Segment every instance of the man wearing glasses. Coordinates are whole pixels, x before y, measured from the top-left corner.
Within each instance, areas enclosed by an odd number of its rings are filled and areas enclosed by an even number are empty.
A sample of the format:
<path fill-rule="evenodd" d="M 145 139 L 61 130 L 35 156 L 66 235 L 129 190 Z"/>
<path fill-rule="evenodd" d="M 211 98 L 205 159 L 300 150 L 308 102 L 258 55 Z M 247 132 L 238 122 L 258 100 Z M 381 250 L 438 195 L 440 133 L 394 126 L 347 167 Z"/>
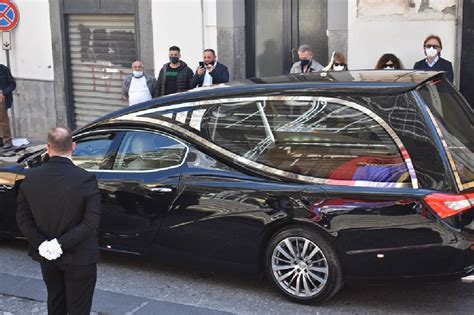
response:
<path fill-rule="evenodd" d="M 453 82 L 453 68 L 451 62 L 442 58 L 441 59 L 442 43 L 440 37 L 436 35 L 429 35 L 425 40 L 423 45 L 426 58 L 419 61 L 415 63 L 414 68 L 415 70 L 434 71 L 442 71 L 446 72 L 446 76 L 449 81 Z"/>

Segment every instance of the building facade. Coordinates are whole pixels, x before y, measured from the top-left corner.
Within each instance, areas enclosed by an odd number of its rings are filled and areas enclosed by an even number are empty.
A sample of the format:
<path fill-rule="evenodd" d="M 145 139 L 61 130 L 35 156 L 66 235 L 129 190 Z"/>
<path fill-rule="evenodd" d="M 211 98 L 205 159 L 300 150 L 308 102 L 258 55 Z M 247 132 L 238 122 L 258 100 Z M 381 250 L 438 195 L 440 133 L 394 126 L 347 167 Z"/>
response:
<path fill-rule="evenodd" d="M 204 48 L 215 48 L 220 61 L 229 67 L 232 81 L 248 77 L 277 75 L 288 73 L 292 63 L 297 59 L 297 47 L 305 42 L 313 47 L 316 60 L 325 65 L 334 50 L 342 52 L 348 57 L 349 69 L 371 69 L 382 54 L 388 52 L 396 54 L 408 69 L 417 61 L 424 58 L 422 44 L 428 34 L 438 34 L 443 40 L 443 56 L 455 65 L 455 83 L 467 92 L 465 96 L 474 104 L 474 98 L 467 87 L 473 72 L 471 53 L 474 5 L 472 0 L 395 0 L 391 1 L 369 0 L 11 0 L 20 10 L 20 23 L 12 32 L 12 49 L 10 53 L 10 67 L 19 84 L 14 94 L 14 108 L 10 111 L 14 136 L 43 139 L 50 128 L 57 125 L 66 125 L 74 129 L 112 111 L 127 106 L 121 95 L 121 81 L 131 72 L 130 65 L 136 59 L 144 60 L 147 73 L 156 74 L 167 60 L 168 46 L 177 45 L 182 49 L 182 58 L 191 68 L 196 69 Z M 5 54 L 0 54 L 0 62 L 6 63 Z"/>

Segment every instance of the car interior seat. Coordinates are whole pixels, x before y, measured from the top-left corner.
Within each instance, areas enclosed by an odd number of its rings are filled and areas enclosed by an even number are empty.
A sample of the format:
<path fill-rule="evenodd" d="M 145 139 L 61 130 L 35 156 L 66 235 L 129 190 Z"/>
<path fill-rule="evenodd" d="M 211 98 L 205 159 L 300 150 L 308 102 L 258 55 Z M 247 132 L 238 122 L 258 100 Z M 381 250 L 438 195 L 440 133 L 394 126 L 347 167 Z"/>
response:
<path fill-rule="evenodd" d="M 156 149 L 154 140 L 153 136 L 149 135 L 138 135 L 131 139 L 131 140 L 128 152 L 127 152 L 125 160 L 126 169 L 133 170 L 148 170 L 160 168 L 159 162 L 160 163 L 159 159 L 153 158 L 157 155 L 155 153 Z"/>

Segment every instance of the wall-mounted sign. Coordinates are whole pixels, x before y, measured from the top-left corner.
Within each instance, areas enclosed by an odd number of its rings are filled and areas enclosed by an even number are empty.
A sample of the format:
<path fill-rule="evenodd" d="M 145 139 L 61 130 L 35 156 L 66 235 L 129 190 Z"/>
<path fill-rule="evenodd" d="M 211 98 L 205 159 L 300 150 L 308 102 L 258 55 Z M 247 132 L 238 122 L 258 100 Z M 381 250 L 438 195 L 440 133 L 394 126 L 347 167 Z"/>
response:
<path fill-rule="evenodd" d="M 16 27 L 18 23 L 19 19 L 19 12 L 15 4 L 11 2 L 8 0 L 0 0 L 0 31 L 9 31 Z"/>

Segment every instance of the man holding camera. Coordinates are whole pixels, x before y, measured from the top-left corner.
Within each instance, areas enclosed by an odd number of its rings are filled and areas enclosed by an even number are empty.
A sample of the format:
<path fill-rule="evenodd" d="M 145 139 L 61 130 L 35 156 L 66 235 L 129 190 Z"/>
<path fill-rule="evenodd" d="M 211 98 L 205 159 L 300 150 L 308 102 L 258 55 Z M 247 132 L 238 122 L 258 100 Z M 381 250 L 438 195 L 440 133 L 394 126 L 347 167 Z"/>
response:
<path fill-rule="evenodd" d="M 203 52 L 203 60 L 197 69 L 192 82 L 192 87 L 196 87 L 209 86 L 215 84 L 224 83 L 229 82 L 229 75 L 228 68 L 224 65 L 216 61 L 216 52 L 212 49 L 205 49 Z"/>

